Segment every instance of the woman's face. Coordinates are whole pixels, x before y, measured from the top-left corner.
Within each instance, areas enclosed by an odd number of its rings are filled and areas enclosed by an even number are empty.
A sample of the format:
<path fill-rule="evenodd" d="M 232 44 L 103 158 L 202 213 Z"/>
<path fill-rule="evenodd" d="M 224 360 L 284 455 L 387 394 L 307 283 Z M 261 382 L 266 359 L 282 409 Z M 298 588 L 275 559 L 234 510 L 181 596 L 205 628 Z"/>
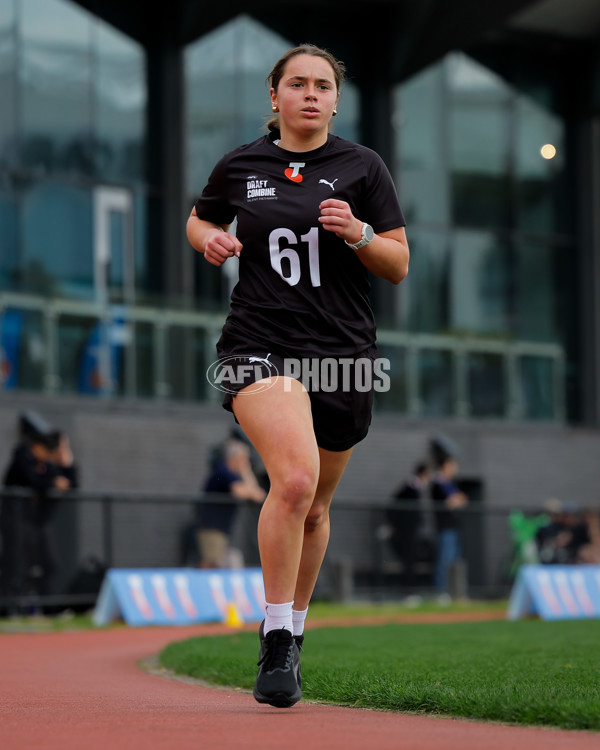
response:
<path fill-rule="evenodd" d="M 277 90 L 271 89 L 271 102 L 279 108 L 281 133 L 292 132 L 297 136 L 312 136 L 322 130 L 326 132 L 337 102 L 338 95 L 333 68 L 324 58 L 303 54 L 299 54 L 290 59 L 286 65 Z"/>

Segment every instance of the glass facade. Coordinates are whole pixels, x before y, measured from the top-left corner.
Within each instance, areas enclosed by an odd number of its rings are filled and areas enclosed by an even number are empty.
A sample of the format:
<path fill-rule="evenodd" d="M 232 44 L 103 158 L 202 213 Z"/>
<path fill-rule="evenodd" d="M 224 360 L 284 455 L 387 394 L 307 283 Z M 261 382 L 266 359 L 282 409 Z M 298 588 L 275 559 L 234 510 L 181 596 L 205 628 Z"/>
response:
<path fill-rule="evenodd" d="M 5 388 L 146 398 L 218 400 L 204 379 L 238 271 L 233 260 L 219 271 L 194 254 L 195 309 L 166 310 L 144 305 L 147 271 L 146 58 L 142 47 L 69 0 L 0 0 L 0 374 Z M 569 308 L 564 273 L 571 248 L 570 221 L 563 208 L 565 124 L 552 112 L 549 92 L 517 90 L 464 54 L 452 54 L 395 89 L 395 175 L 408 226 L 412 265 L 408 279 L 390 294 L 391 303 L 378 315 L 381 353 L 390 360 L 392 389 L 376 396 L 376 407 L 419 416 L 543 419 L 562 419 L 564 310 Z M 274 62 L 293 44 L 246 16 L 239 16 L 184 49 L 185 105 L 185 204 L 180 213 L 186 216 L 218 158 L 226 152 L 261 135 L 271 114 L 266 78 Z M 350 82 L 342 93 L 333 132 L 359 141 L 359 92 Z"/>
<path fill-rule="evenodd" d="M 3 107 L 0 122 L 0 288 L 12 291 L 93 300 L 97 295 L 95 272 L 94 193 L 98 185 L 120 185 L 138 197 L 144 194 L 145 105 L 146 98 L 144 54 L 140 46 L 68 0 L 0 0 L 0 98 Z M 143 234 L 134 249 L 139 268 L 138 279 L 143 284 Z M 114 268 L 120 259 L 111 257 L 110 262 Z M 137 209 L 143 211 L 143 199 Z"/>
<path fill-rule="evenodd" d="M 465 338 L 564 346 L 563 311 L 567 286 L 561 277 L 572 242 L 564 197 L 565 125 L 551 109 L 550 92 L 516 90 L 491 71 L 461 53 L 453 53 L 396 89 L 396 174 L 407 219 L 411 256 L 410 278 L 398 290 L 395 323 L 401 330 Z M 463 407 L 470 416 L 502 414 L 506 404 L 506 374 L 493 351 L 473 355 L 468 369 L 468 397 Z M 557 403 L 551 398 L 542 398 L 540 393 L 552 393 L 555 371 L 547 357 L 523 361 L 518 369 L 520 414 L 533 419 L 554 418 Z M 430 390 L 448 363 L 438 354 L 425 356 L 423 387 Z M 448 403 L 437 388 L 435 398 L 426 396 L 425 413 L 448 414 Z M 537 379 L 543 382 L 538 393 L 531 385 Z"/>

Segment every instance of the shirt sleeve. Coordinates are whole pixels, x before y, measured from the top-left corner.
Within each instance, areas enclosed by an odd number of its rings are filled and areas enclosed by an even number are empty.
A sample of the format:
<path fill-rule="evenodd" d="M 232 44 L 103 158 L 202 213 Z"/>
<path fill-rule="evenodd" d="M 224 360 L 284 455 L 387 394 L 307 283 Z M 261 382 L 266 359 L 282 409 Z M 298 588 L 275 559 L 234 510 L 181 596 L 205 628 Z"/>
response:
<path fill-rule="evenodd" d="M 195 204 L 196 213 L 198 218 L 218 224 L 231 224 L 235 217 L 236 211 L 229 201 L 228 194 L 228 186 L 229 182 L 227 178 L 229 159 L 227 154 L 217 163 L 210 176 L 207 184 Z"/>

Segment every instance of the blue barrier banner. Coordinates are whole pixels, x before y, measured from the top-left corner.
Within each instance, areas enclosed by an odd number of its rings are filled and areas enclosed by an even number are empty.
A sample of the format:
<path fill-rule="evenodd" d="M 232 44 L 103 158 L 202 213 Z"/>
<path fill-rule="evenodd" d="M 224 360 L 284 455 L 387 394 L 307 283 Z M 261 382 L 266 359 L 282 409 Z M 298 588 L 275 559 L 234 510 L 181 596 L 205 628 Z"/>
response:
<path fill-rule="evenodd" d="M 507 616 L 511 620 L 536 615 L 545 620 L 600 618 L 600 566 L 596 565 L 525 565 L 520 568 L 511 593 Z"/>
<path fill-rule="evenodd" d="M 180 569 L 110 569 L 104 579 L 93 615 L 93 622 L 97 625 L 105 625 L 113 620 L 121 618 L 129 625 L 182 625 L 225 621 L 232 605 L 243 622 L 260 622 L 264 616 L 264 586 L 261 568 L 247 568 L 236 570 L 200 570 L 184 568 Z"/>

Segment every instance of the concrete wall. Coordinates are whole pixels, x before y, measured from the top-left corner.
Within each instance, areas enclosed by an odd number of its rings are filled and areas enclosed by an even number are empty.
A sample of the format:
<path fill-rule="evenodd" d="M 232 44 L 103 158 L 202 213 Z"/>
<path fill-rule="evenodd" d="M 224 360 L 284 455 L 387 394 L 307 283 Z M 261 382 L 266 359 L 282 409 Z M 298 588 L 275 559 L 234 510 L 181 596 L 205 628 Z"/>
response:
<path fill-rule="evenodd" d="M 220 406 L 170 403 L 111 401 L 73 397 L 48 397 L 4 392 L 0 394 L 0 467 L 6 466 L 16 438 L 19 414 L 33 408 L 51 424 L 67 430 L 81 471 L 81 490 L 94 494 L 126 492 L 137 496 L 139 504 L 116 504 L 113 512 L 113 566 L 168 566 L 180 564 L 181 530 L 191 518 L 191 507 L 176 501 L 183 496 L 196 497 L 207 471 L 207 459 L 211 446 L 225 438 L 235 422 Z M 502 567 L 510 550 L 506 513 L 513 508 L 538 509 L 549 496 L 573 500 L 581 505 L 600 508 L 599 472 L 600 432 L 547 424 L 514 425 L 505 423 L 446 420 L 415 420 L 389 414 L 375 414 L 369 437 L 357 447 L 336 495 L 338 506 L 383 502 L 416 462 L 426 455 L 430 437 L 443 432 L 460 447 L 461 477 L 473 485 L 480 483 L 481 497 L 475 506 L 490 511 L 470 522 L 475 568 L 472 580 L 500 581 Z M 101 558 L 106 554 L 102 539 L 103 509 L 98 501 L 63 507 L 59 516 L 61 553 L 67 567 L 91 553 Z M 332 519 L 332 537 L 328 556 L 329 560 L 350 556 L 358 568 L 369 566 L 382 543 L 373 538 L 377 526 L 370 514 L 357 510 L 335 510 Z M 172 504 L 147 504 L 150 499 L 172 495 Z"/>

